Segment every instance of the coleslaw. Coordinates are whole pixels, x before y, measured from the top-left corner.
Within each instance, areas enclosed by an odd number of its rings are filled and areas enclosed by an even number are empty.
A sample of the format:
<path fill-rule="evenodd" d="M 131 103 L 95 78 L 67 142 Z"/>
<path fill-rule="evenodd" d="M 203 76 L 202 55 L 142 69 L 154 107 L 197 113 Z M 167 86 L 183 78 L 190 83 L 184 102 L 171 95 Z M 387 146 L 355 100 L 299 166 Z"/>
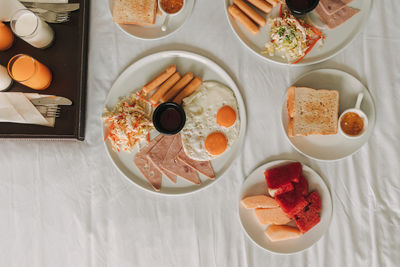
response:
<path fill-rule="evenodd" d="M 297 19 L 288 11 L 281 11 L 280 16 L 273 18 L 269 18 L 268 23 L 270 27 L 270 41 L 265 46 L 266 49 L 262 52 L 274 57 L 277 52 L 281 54 L 283 58 L 287 59 L 288 62 L 296 64 L 308 54 L 318 41 L 324 38 L 321 31 L 303 21 Z"/>
<path fill-rule="evenodd" d="M 153 124 L 146 110 L 146 104 L 141 99 L 139 93 L 133 93 L 127 98 L 122 98 L 111 112 L 107 107 L 103 116 L 103 120 L 107 129 L 105 140 L 109 140 L 112 146 L 113 150 L 118 152 L 122 149 L 124 151 L 132 151 L 135 146 L 142 141 L 147 140 L 148 143 L 150 138 L 150 133 L 154 128 Z"/>

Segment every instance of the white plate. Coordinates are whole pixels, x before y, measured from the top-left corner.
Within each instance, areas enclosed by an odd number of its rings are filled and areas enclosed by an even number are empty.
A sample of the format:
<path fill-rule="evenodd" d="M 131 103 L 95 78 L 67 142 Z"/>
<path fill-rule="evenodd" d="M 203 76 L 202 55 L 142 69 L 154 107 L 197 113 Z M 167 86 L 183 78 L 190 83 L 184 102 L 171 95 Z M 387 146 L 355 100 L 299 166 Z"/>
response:
<path fill-rule="evenodd" d="M 208 58 L 193 53 L 182 51 L 166 51 L 147 56 L 137 61 L 125 70 L 114 83 L 105 102 L 105 106 L 111 109 L 115 106 L 121 97 L 127 96 L 134 91 L 138 90 L 156 75 L 162 72 L 169 64 L 176 64 L 178 70 L 181 74 L 190 71 L 196 75 L 202 77 L 204 81 L 209 80 L 217 81 L 226 85 L 233 91 L 237 99 L 240 119 L 240 133 L 232 148 L 216 159 L 211 161 L 216 176 L 215 180 L 211 180 L 201 175 L 202 184 L 198 186 L 178 177 L 177 183 L 173 184 L 169 179 L 163 177 L 161 190 L 155 193 L 176 195 L 177 194 L 185 194 L 200 190 L 219 180 L 222 175 L 228 168 L 240 153 L 245 134 L 246 126 L 246 112 L 243 100 L 239 90 L 234 82 L 228 74 L 219 66 Z M 119 153 L 112 150 L 110 143 L 106 141 L 106 149 L 116 167 L 127 177 L 138 186 L 151 192 L 155 192 L 147 181 L 138 170 L 133 162 L 134 155 L 137 151 L 136 149 L 131 153 L 121 151 Z M 103 135 L 106 129 L 103 124 Z"/>
<path fill-rule="evenodd" d="M 294 66 L 314 64 L 326 60 L 340 52 L 343 49 L 357 36 L 368 18 L 372 2 L 371 0 L 355 0 L 348 5 L 350 6 L 359 9 L 360 12 L 338 27 L 332 30 L 326 29 L 322 29 L 323 33 L 327 36 L 324 45 L 320 48 L 317 46 L 312 49 L 310 53 L 305 56 L 306 57 Z M 234 32 L 244 45 L 256 54 L 269 61 L 283 64 L 287 64 L 286 60 L 279 56 L 262 55 L 260 51 L 264 50 L 265 45 L 269 40 L 269 29 L 268 22 L 266 26 L 260 28 L 260 32 L 255 35 L 252 34 L 233 18 L 229 14 L 227 11 L 227 7 L 233 3 L 233 0 L 225 0 L 225 12 L 228 17 L 229 23 Z M 279 4 L 270 13 L 268 16 L 261 12 L 259 13 L 265 17 L 276 17 L 279 13 Z"/>
<path fill-rule="evenodd" d="M 140 39 L 151 40 L 160 39 L 165 37 L 173 33 L 179 29 L 183 25 L 190 15 L 192 11 L 194 4 L 195 0 L 185 0 L 185 4 L 182 11 L 178 14 L 174 16 L 170 16 L 169 19 L 166 31 L 162 31 L 161 28 L 165 18 L 165 14 L 156 17 L 156 21 L 154 25 L 147 25 L 143 26 L 130 24 L 122 24 L 116 23 L 124 32 L 130 35 Z M 109 0 L 109 9 L 112 17 L 113 0 Z"/>
<path fill-rule="evenodd" d="M 373 99 L 369 91 L 361 82 L 351 75 L 342 71 L 334 69 L 321 69 L 307 73 L 298 79 L 294 84 L 296 86 L 303 86 L 318 89 L 334 89 L 339 91 L 339 115 L 346 109 L 354 107 L 356 102 L 357 96 L 361 91 L 365 94 L 361 106 L 361 110 L 368 116 L 368 127 L 365 134 L 361 137 L 357 139 L 349 139 L 343 136 L 339 132 L 335 135 L 313 135 L 301 137 L 290 137 L 287 135 L 288 123 L 288 115 L 286 105 L 287 101 L 286 93 L 283 100 L 281 117 L 284 133 L 288 138 L 293 147 L 305 155 L 314 159 L 327 161 L 338 160 L 351 155 L 360 149 L 368 140 L 373 130 L 375 123 L 375 107 Z"/>
<path fill-rule="evenodd" d="M 242 186 L 238 207 L 240 220 L 243 227 L 248 237 L 257 245 L 271 252 L 284 254 L 295 253 L 303 250 L 311 246 L 319 240 L 327 230 L 331 221 L 332 209 L 332 202 L 329 190 L 325 183 L 318 173 L 306 165 L 302 164 L 303 169 L 303 173 L 309 184 L 309 192 L 316 190 L 318 192 L 321 198 L 321 214 L 320 212 L 321 221 L 306 233 L 298 238 L 294 239 L 274 242 L 270 241 L 264 232 L 267 227 L 260 224 L 252 209 L 246 209 L 240 202 L 244 197 L 262 194 L 267 194 L 267 185 L 265 179 L 264 173 L 266 169 L 291 162 L 290 160 L 279 160 L 277 161 L 270 162 L 259 167 L 248 176 Z M 295 226 L 293 221 L 288 225 Z"/>

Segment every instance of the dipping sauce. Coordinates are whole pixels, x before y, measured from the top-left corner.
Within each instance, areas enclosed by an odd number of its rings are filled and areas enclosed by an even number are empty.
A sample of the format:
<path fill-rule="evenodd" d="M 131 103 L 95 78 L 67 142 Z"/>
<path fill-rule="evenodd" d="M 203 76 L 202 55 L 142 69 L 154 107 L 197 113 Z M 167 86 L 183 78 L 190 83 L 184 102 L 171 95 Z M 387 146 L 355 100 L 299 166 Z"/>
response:
<path fill-rule="evenodd" d="M 294 12 L 296 14 L 304 14 L 311 11 L 312 10 L 316 7 L 319 2 L 319 0 L 286 0 L 286 2 L 290 10 Z"/>
<path fill-rule="evenodd" d="M 176 134 L 182 130 L 185 124 L 186 120 L 186 116 L 185 112 L 181 106 L 173 102 L 165 102 L 157 106 L 153 113 L 153 124 L 157 131 L 163 134 L 168 135 L 172 135 Z"/>
<path fill-rule="evenodd" d="M 351 136 L 357 136 L 362 133 L 362 132 L 364 128 L 364 122 L 362 118 L 357 114 L 353 112 L 349 112 L 345 114 L 344 114 L 342 118 L 341 117 L 340 125 L 344 133 Z"/>
<path fill-rule="evenodd" d="M 172 14 L 176 13 L 181 10 L 182 6 L 183 8 L 184 0 L 162 0 L 160 1 L 161 7 L 166 13 Z"/>
<path fill-rule="evenodd" d="M 159 122 L 161 127 L 166 130 L 169 131 L 173 131 L 177 130 L 180 126 L 182 122 L 182 118 L 180 114 L 176 109 L 172 108 L 168 108 L 162 112 L 160 116 L 160 120 Z"/>

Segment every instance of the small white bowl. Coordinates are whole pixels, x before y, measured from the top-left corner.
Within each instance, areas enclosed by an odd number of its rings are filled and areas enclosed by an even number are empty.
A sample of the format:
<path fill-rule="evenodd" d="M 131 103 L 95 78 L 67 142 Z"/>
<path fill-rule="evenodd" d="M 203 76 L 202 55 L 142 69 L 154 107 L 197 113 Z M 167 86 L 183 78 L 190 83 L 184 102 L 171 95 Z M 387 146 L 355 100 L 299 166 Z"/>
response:
<path fill-rule="evenodd" d="M 356 103 L 355 108 L 348 109 L 346 110 L 340 115 L 339 120 L 339 132 L 344 136 L 347 138 L 352 139 L 356 139 L 361 137 L 365 133 L 367 128 L 368 128 L 368 118 L 364 112 L 360 109 L 361 103 L 364 95 L 363 93 L 359 93 Z M 363 128 L 361 132 L 357 135 L 349 135 L 343 131 L 342 127 L 341 126 L 341 121 L 344 115 L 351 112 L 352 112 L 360 116 L 363 121 Z"/>
<path fill-rule="evenodd" d="M 178 12 L 174 13 L 169 13 L 165 11 L 162 7 L 161 2 L 163 0 L 158 0 L 158 6 L 159 8 L 162 12 L 163 13 L 170 16 L 175 16 L 181 13 L 184 8 L 185 4 L 185 0 L 183 0 L 183 4 L 181 8 Z"/>
<path fill-rule="evenodd" d="M 185 0 L 183 0 L 183 3 L 181 9 L 177 12 L 173 13 L 169 13 L 164 10 L 161 4 L 161 1 L 163 0 L 158 0 L 158 7 L 165 16 L 164 20 L 161 27 L 161 30 L 165 32 L 167 30 L 168 20 L 169 22 L 169 17 L 175 16 L 179 14 L 183 11 L 185 4 Z"/>

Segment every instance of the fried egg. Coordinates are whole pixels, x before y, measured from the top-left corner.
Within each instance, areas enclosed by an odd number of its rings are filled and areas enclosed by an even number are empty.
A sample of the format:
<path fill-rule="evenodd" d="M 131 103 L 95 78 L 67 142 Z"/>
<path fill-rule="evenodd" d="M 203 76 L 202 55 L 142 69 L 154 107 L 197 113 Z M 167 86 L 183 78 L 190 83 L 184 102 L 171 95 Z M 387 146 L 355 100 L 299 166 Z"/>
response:
<path fill-rule="evenodd" d="M 220 83 L 216 82 L 206 81 L 191 95 L 183 100 L 183 105 L 186 115 L 186 122 L 185 126 L 181 132 L 182 142 L 183 147 L 187 155 L 194 160 L 207 161 L 218 157 L 231 148 L 233 144 L 239 136 L 240 122 L 237 101 L 232 90 Z"/>

